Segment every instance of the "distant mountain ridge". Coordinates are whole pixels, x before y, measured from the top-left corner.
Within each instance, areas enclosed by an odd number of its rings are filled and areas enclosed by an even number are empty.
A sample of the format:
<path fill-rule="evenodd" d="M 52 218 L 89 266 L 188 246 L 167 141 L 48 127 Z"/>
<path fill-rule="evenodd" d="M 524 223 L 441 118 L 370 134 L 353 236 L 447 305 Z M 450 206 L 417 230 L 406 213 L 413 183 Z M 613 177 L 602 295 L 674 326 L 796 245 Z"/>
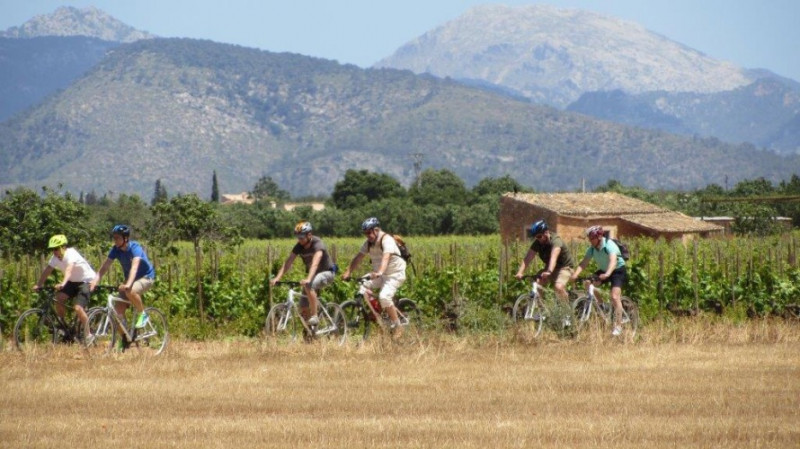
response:
<path fill-rule="evenodd" d="M 511 6 L 495 5 L 475 6 L 461 16 L 425 34 L 403 46 L 392 55 L 378 62 L 375 66 L 402 69 L 456 79 L 479 80 L 509 88 L 534 101 L 563 108 L 587 92 L 621 90 L 628 93 L 655 91 L 708 93 L 734 89 L 752 83 L 756 78 L 755 73 L 740 68 L 731 63 L 716 60 L 686 46 L 647 30 L 638 24 L 582 10 L 562 9 L 546 5 Z"/>
<path fill-rule="evenodd" d="M 158 37 L 147 32 L 138 30 L 116 19 L 103 11 L 92 6 L 80 9 L 74 7 L 67 6 L 57 8 L 52 14 L 37 15 L 20 26 L 10 28 L 0 33 L 0 37 L 11 38 L 29 38 L 49 36 L 85 36 L 113 42 L 128 43 L 143 39 L 149 39 Z"/>
<path fill-rule="evenodd" d="M 483 89 L 470 88 L 454 82 L 390 69 L 363 69 L 326 60 L 291 54 L 279 54 L 231 45 L 186 39 L 149 39 L 117 47 L 83 77 L 42 104 L 0 124 L 0 177 L 4 188 L 16 185 L 63 185 L 68 191 L 134 193 L 148 199 L 158 178 L 170 193 L 193 192 L 208 196 L 212 170 L 216 170 L 222 192 L 249 190 L 261 175 L 268 175 L 294 195 L 328 194 L 347 169 L 366 169 L 390 174 L 408 186 L 414 177 L 412 154 L 423 153 L 425 168 L 450 169 L 471 185 L 486 177 L 508 175 L 539 190 L 573 190 L 585 179 L 589 187 L 606 183 L 609 178 L 648 188 L 689 188 L 759 176 L 776 181 L 800 172 L 800 158 L 761 153 L 755 159 L 750 147 L 727 145 L 713 139 L 689 138 L 627 127 L 541 106 Z"/>
<path fill-rule="evenodd" d="M 47 36 L 21 39 L 0 38 L 0 63 L 3 67 L 0 73 L 0 122 L 33 105 L 57 91 L 66 88 L 75 80 L 98 63 L 108 51 L 121 44 L 89 37 L 77 36 L 58 37 Z"/>
<path fill-rule="evenodd" d="M 731 143 L 751 143 L 756 146 L 786 154 L 800 154 L 800 140 L 791 137 L 800 135 L 797 125 L 800 120 L 800 89 L 792 89 L 788 83 L 773 79 L 761 79 L 751 84 L 730 91 L 704 94 L 696 93 L 649 92 L 633 95 L 619 91 L 586 93 L 566 109 L 600 118 L 634 126 L 663 130 L 674 133 L 707 137 L 718 136 Z"/>

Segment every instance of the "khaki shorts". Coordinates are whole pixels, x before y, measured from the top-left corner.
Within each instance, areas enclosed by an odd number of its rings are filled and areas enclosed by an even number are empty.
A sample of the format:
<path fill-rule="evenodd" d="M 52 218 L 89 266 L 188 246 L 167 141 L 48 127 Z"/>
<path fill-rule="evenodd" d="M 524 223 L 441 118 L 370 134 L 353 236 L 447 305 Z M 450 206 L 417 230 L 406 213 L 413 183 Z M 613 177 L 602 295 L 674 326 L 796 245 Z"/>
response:
<path fill-rule="evenodd" d="M 148 278 L 141 278 L 136 280 L 132 286 L 132 291 L 140 295 L 147 291 L 152 287 L 154 283 L 154 279 Z"/>

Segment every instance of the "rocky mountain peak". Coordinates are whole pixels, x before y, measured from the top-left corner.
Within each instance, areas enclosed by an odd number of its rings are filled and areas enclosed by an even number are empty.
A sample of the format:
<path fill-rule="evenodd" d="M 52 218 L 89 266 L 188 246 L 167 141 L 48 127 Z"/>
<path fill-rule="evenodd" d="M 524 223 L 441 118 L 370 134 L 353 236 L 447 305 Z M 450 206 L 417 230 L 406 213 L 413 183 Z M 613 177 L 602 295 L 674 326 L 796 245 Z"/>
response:
<path fill-rule="evenodd" d="M 716 60 L 698 51 L 647 30 L 640 24 L 587 11 L 540 5 L 515 6 L 481 5 L 406 44 L 376 66 L 411 70 L 416 73 L 429 73 L 441 77 L 481 81 L 509 88 L 535 101 L 564 107 L 585 92 L 618 89 L 631 93 L 659 90 L 669 91 L 714 92 L 733 89 L 751 83 L 754 78 L 732 63 Z"/>
<path fill-rule="evenodd" d="M 84 36 L 97 38 L 107 41 L 125 43 L 157 37 L 147 32 L 137 30 L 95 7 L 78 8 L 66 6 L 60 7 L 50 14 L 37 15 L 20 26 L 10 28 L 0 33 L 0 37 L 13 38 L 28 38 L 48 36 Z"/>

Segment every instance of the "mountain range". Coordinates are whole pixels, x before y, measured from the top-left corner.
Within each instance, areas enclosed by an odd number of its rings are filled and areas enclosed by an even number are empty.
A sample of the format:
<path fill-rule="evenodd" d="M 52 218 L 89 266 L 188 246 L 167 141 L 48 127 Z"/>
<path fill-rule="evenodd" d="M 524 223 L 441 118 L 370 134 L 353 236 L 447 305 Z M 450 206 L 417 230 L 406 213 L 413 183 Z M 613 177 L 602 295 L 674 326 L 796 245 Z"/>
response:
<path fill-rule="evenodd" d="M 648 128 L 716 138 L 733 143 L 749 142 L 758 147 L 789 154 L 800 154 L 800 140 L 790 140 L 800 132 L 795 126 L 800 119 L 800 83 L 761 69 L 744 69 L 716 59 L 646 29 L 635 23 L 583 10 L 563 9 L 545 5 L 514 6 L 485 5 L 474 7 L 461 16 L 411 41 L 375 65 L 431 74 L 479 85 L 494 86 L 537 102 L 588 114 L 600 118 Z"/>
<path fill-rule="evenodd" d="M 280 54 L 206 41 L 183 39 L 158 39 L 148 35 L 129 44 L 90 37 L 39 37 L 4 39 L 21 41 L 10 45 L 95 45 L 98 62 L 86 63 L 88 71 L 28 109 L 0 124 L 0 177 L 3 187 L 61 185 L 71 191 L 133 193 L 149 197 L 158 178 L 172 193 L 210 191 L 212 169 L 216 171 L 223 191 L 248 191 L 261 176 L 268 175 L 294 195 L 327 195 L 348 168 L 387 172 L 408 186 L 415 176 L 413 161 L 423 154 L 424 167 L 451 169 L 470 185 L 485 177 L 508 175 L 539 190 L 572 190 L 585 180 L 589 187 L 605 183 L 609 178 L 649 188 L 690 188 L 718 182 L 763 176 L 771 180 L 784 179 L 799 171 L 798 156 L 783 157 L 767 151 L 754 156 L 754 145 L 731 145 L 696 132 L 686 137 L 617 124 L 533 103 L 516 89 L 478 79 L 458 80 L 383 68 L 366 69 L 302 55 Z M 717 69 L 737 90 L 751 82 L 744 71 L 737 73 L 724 64 Z M 789 141 L 797 137 L 796 124 L 782 129 L 782 138 Z M 17 51 L 28 67 L 41 59 L 26 51 Z M 689 120 L 673 132 L 685 132 Z M 603 108 L 595 105 L 591 113 L 602 114 Z M 73 16 L 89 21 L 95 14 Z M 50 44 L 45 39 L 73 39 Z M 13 57 L 0 61 L 14 66 Z M 19 30 L 45 28 L 24 26 Z M 68 34 L 69 25 L 58 32 Z"/>
<path fill-rule="evenodd" d="M 268 175 L 294 195 L 328 194 L 347 169 L 366 169 L 388 173 L 407 185 L 414 179 L 412 154 L 422 153 L 426 167 L 450 169 L 471 185 L 486 177 L 510 176 L 539 190 L 576 189 L 584 178 L 590 186 L 605 183 L 609 178 L 650 188 L 689 188 L 717 182 L 762 176 L 774 180 L 787 178 L 799 168 L 798 160 L 765 153 L 754 161 L 751 148 L 633 128 L 597 120 L 451 81 L 390 69 L 365 69 L 295 54 L 279 54 L 212 42 L 184 39 L 149 39 L 117 47 L 93 69 L 62 92 L 0 125 L 0 173 L 7 184 L 61 184 L 72 190 L 128 192 L 150 195 L 157 178 L 172 192 L 207 192 L 214 169 L 224 192 L 250 189 L 261 175 Z"/>

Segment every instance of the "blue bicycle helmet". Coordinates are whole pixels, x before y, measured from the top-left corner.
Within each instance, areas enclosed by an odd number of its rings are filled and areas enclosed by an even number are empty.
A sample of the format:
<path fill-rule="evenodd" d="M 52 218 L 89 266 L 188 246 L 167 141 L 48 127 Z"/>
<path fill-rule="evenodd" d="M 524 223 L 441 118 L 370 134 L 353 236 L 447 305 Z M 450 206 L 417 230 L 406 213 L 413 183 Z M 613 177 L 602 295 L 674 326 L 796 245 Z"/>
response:
<path fill-rule="evenodd" d="M 539 220 L 532 224 L 528 231 L 528 234 L 530 237 L 534 237 L 545 232 L 549 228 L 544 220 Z"/>
<path fill-rule="evenodd" d="M 362 231 L 367 231 L 379 226 L 380 223 L 376 217 L 370 217 L 365 220 L 361 225 Z"/>
<path fill-rule="evenodd" d="M 119 224 L 121 225 L 118 225 L 114 226 L 111 232 L 112 237 L 116 234 L 120 235 L 127 238 L 130 236 L 130 230 L 129 226 Z"/>

